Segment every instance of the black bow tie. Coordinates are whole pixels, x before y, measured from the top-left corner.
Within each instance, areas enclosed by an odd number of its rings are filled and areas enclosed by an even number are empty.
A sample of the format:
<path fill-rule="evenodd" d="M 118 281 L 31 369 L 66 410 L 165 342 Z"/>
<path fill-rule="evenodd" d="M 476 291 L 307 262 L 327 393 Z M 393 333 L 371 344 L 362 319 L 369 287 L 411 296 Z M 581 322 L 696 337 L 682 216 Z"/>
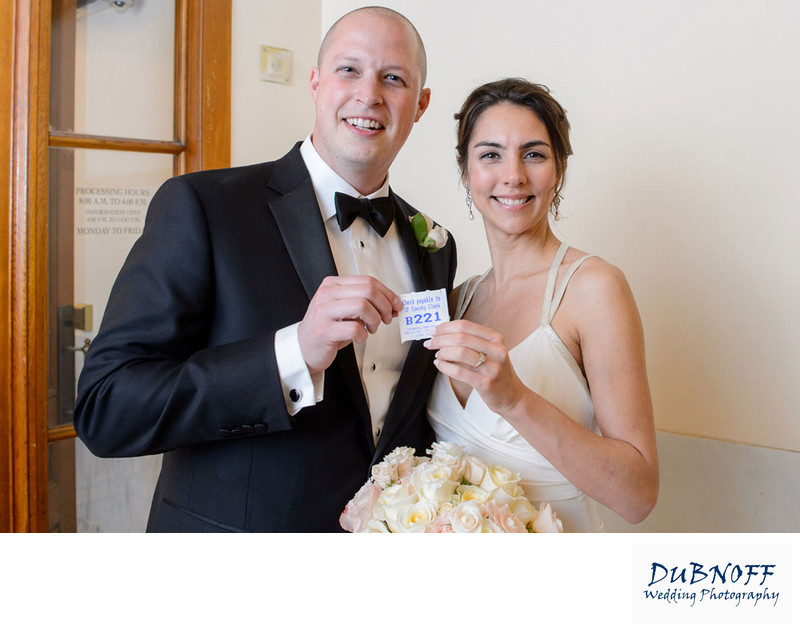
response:
<path fill-rule="evenodd" d="M 381 237 L 385 236 L 394 218 L 394 205 L 389 197 L 381 197 L 372 199 L 362 198 L 356 198 L 336 191 L 335 195 L 336 217 L 340 230 L 344 231 L 349 227 L 357 216 L 363 217 Z"/>

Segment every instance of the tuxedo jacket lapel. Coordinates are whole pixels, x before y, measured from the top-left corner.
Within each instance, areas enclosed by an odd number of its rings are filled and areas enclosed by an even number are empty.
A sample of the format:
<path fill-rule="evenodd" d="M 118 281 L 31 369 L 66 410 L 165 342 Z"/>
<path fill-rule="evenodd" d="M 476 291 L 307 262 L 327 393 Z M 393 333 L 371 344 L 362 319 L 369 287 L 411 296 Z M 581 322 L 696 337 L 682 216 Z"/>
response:
<path fill-rule="evenodd" d="M 310 300 L 314 295 L 325 277 L 338 275 L 310 177 L 299 150 L 299 142 L 292 151 L 276 163 L 268 186 L 281 194 L 270 202 L 270 207 L 294 267 Z M 357 408 L 363 419 L 370 445 L 373 446 L 370 415 L 352 343 L 338 352 L 335 362 L 341 370 Z"/>
<path fill-rule="evenodd" d="M 426 370 L 431 369 L 431 352 L 423 346 L 423 340 L 410 341 L 410 347 L 393 396 L 377 448 L 376 458 L 380 456 L 392 440 L 392 435 L 408 416 L 410 408 Z M 430 253 L 418 244 L 409 220 L 417 212 L 401 199 L 392 193 L 396 208 L 395 217 L 398 232 L 410 269 L 415 291 L 443 288 L 447 289 L 447 274 L 445 270 L 439 275 L 435 266 L 430 265 Z"/>
<path fill-rule="evenodd" d="M 410 215 L 414 213 L 409 208 L 399 197 L 391 193 L 394 202 L 395 210 L 395 221 L 402 248 L 408 262 L 415 291 L 423 291 L 426 287 L 426 281 L 423 276 L 422 269 L 422 257 L 428 252 L 419 246 L 410 223 Z"/>
<path fill-rule="evenodd" d="M 327 236 L 311 181 L 297 145 L 290 153 L 276 163 L 269 186 L 281 194 L 270 202 L 270 207 L 295 269 L 310 300 L 316 292 L 323 279 L 327 276 L 336 275 L 337 271 L 328 243 Z"/>

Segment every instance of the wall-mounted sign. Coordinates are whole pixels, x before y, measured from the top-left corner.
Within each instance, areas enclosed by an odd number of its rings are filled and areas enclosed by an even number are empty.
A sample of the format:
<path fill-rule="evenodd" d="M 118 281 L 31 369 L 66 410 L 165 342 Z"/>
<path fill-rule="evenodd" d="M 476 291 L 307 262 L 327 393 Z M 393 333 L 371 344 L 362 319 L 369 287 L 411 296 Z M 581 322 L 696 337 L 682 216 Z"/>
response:
<path fill-rule="evenodd" d="M 260 76 L 261 80 L 285 84 L 291 83 L 292 59 L 292 52 L 288 50 L 266 46 L 261 46 L 260 69 Z"/>

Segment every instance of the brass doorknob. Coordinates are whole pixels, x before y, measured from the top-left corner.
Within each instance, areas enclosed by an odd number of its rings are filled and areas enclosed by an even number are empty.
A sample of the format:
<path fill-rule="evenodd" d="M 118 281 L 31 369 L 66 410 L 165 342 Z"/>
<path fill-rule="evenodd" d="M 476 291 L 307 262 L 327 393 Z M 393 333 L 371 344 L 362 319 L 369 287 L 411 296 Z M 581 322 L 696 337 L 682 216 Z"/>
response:
<path fill-rule="evenodd" d="M 85 337 L 84 343 L 81 347 L 73 346 L 67 346 L 65 350 L 76 352 L 83 352 L 84 356 L 87 354 L 89 347 L 91 343 L 91 339 Z"/>

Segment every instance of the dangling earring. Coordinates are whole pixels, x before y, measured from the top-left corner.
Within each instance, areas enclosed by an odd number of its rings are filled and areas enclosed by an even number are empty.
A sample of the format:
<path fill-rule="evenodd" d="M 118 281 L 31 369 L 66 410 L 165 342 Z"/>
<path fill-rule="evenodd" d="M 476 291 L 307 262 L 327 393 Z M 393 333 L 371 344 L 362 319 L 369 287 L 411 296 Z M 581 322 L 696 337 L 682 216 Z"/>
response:
<path fill-rule="evenodd" d="M 466 197 L 465 201 L 468 208 L 468 218 L 470 221 L 474 220 L 474 215 L 472 209 L 472 200 L 469 188 L 467 185 L 466 190 Z"/>
<path fill-rule="evenodd" d="M 559 221 L 559 208 L 561 203 L 563 199 L 560 194 L 556 194 L 551 204 L 551 211 L 553 215 L 554 221 Z"/>

